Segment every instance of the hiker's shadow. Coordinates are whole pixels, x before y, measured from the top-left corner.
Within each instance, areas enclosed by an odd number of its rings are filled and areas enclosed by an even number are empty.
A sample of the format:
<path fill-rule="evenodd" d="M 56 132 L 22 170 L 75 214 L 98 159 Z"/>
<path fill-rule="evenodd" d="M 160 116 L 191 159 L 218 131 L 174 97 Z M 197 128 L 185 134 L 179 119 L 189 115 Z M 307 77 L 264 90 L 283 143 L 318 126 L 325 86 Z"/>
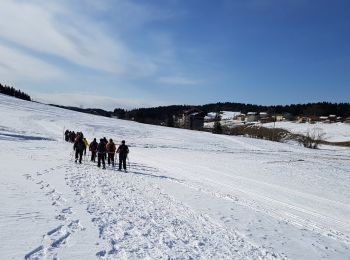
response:
<path fill-rule="evenodd" d="M 163 180 L 168 180 L 172 181 L 181 182 L 181 180 L 176 178 L 164 175 L 158 174 L 156 174 L 160 172 L 159 171 L 157 168 L 151 167 L 141 164 L 135 163 L 130 164 L 130 167 L 131 165 L 129 172 L 136 175 L 144 176 L 152 178 L 155 178 Z"/>
<path fill-rule="evenodd" d="M 136 175 L 138 175 L 145 176 L 153 178 L 161 179 L 165 180 L 169 180 L 178 182 L 182 182 L 180 181 L 182 180 L 175 178 L 163 175 L 159 175 L 143 172 L 132 170 L 131 170 L 128 172 Z"/>

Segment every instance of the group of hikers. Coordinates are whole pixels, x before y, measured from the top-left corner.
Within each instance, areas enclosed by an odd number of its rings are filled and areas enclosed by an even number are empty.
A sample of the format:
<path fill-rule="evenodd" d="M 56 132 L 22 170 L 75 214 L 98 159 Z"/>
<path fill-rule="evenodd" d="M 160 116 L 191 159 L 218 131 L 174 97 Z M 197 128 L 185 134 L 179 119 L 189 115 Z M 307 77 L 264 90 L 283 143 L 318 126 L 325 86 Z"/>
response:
<path fill-rule="evenodd" d="M 77 132 L 66 130 L 64 134 L 65 141 L 74 143 L 73 148 L 75 152 L 75 163 L 79 162 L 81 165 L 83 155 L 86 155 L 86 151 L 88 147 L 91 154 L 91 161 L 96 163 L 96 155 L 97 157 L 97 166 L 101 168 L 101 163 L 104 170 L 107 167 L 105 162 L 107 158 L 108 165 L 115 166 L 115 154 L 118 153 L 119 155 L 119 170 L 122 170 L 122 167 L 126 172 L 126 161 L 128 156 L 129 150 L 128 146 L 125 144 L 125 140 L 123 140 L 117 149 L 115 144 L 111 138 L 107 141 L 106 137 L 102 138 L 98 144 L 95 137 L 89 145 L 87 140 L 84 136 L 82 132 Z"/>
<path fill-rule="evenodd" d="M 64 134 L 65 136 L 65 141 L 68 142 L 74 143 L 77 135 L 74 131 L 71 131 L 67 129 Z"/>

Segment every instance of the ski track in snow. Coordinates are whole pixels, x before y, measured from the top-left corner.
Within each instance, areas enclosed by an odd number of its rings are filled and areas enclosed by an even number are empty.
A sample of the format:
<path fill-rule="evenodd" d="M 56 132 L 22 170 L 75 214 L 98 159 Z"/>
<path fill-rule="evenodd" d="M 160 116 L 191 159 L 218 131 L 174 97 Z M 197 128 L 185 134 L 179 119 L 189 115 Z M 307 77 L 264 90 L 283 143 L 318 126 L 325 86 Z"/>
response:
<path fill-rule="evenodd" d="M 280 201 L 280 200 L 266 196 L 262 196 L 256 192 L 240 189 L 230 184 L 220 183 L 213 179 L 205 178 L 208 182 L 217 186 L 223 186 L 240 193 L 243 194 L 246 199 L 238 198 L 231 195 L 220 192 L 214 192 L 212 188 L 207 188 L 202 184 L 186 182 L 178 182 L 190 188 L 201 191 L 217 197 L 231 200 L 236 203 L 253 209 L 257 211 L 262 211 L 273 217 L 300 227 L 306 228 L 313 231 L 317 230 L 319 232 L 329 237 L 334 238 L 350 245 L 350 240 L 349 236 L 335 229 L 331 229 L 326 225 L 321 225 L 322 220 L 325 220 L 325 223 L 333 222 L 343 228 L 350 228 L 350 220 L 346 222 L 323 214 L 318 213 L 305 207 L 300 207 Z M 314 203 L 320 204 L 324 203 L 339 204 L 340 207 L 350 209 L 350 205 L 327 199 L 285 188 L 268 183 L 240 177 L 226 176 L 235 180 L 247 180 L 251 183 L 258 183 L 259 185 L 266 186 L 266 189 L 276 189 L 278 193 L 284 193 L 290 196 L 299 197 L 314 201 Z M 270 206 L 276 204 L 279 206 L 279 210 L 275 210 Z M 217 171 L 213 171 L 218 175 L 226 175 Z M 294 211 L 298 214 L 293 214 L 289 211 Z M 300 213 L 306 216 L 304 217 L 300 217 Z M 248 201 L 249 197 L 255 198 Z M 281 210 L 281 207 L 289 210 Z M 314 222 L 312 219 L 318 220 Z"/>

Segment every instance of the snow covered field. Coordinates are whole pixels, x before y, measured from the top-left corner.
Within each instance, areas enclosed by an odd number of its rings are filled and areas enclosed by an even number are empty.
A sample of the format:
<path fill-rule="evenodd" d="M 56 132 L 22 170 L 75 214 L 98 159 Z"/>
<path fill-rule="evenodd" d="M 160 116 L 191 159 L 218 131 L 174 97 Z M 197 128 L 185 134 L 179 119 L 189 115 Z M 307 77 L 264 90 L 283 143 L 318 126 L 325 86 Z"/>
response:
<path fill-rule="evenodd" d="M 286 122 L 276 122 L 276 127 L 285 129 L 293 133 L 300 134 L 306 134 L 307 132 L 311 132 L 315 129 L 319 130 L 325 134 L 325 140 L 332 142 L 341 142 L 350 141 L 350 124 L 344 123 L 327 123 L 319 122 L 312 124 L 308 123 Z M 273 123 L 267 123 L 262 126 L 269 127 L 273 127 Z"/>
<path fill-rule="evenodd" d="M 147 125 L 89 115 L 24 101 L 0 95 L 0 259 L 124 259 L 128 258 L 185 259 L 350 259 L 350 150 L 345 148 L 325 147 L 320 150 L 313 150 L 293 145 L 240 137 L 215 135 L 207 133 Z M 88 139 L 104 137 L 112 138 L 117 142 L 125 138 L 130 147 L 130 170 L 126 173 L 116 171 L 108 166 L 106 171 L 87 161 L 79 166 L 72 159 L 72 145 L 61 140 L 64 127 L 84 132 Z"/>

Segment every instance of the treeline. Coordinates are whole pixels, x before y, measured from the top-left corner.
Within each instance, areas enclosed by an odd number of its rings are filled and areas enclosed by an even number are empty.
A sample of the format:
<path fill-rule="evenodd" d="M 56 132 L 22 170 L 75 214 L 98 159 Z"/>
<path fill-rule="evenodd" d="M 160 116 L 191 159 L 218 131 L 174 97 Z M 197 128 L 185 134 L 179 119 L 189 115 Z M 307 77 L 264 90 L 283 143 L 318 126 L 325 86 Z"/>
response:
<path fill-rule="evenodd" d="M 243 113 L 254 112 L 267 112 L 271 114 L 283 114 L 288 113 L 294 116 L 327 116 L 333 114 L 338 116 L 345 117 L 350 116 L 350 103 L 336 103 L 324 102 L 301 104 L 283 105 L 269 106 L 265 106 L 249 104 L 237 103 L 223 103 L 209 104 L 197 107 L 207 113 L 209 112 L 228 111 L 239 111 Z"/>
<path fill-rule="evenodd" d="M 142 108 L 134 109 L 129 111 L 125 111 L 124 116 L 123 118 L 118 112 L 118 109 L 114 110 L 115 115 L 119 118 L 124 119 L 130 119 L 143 123 L 156 124 L 167 123 L 172 120 L 173 116 L 173 115 L 177 115 L 180 111 L 188 109 L 192 107 L 193 106 L 179 105 L 174 105 L 170 106 L 162 106 L 150 108 Z"/>
<path fill-rule="evenodd" d="M 180 111 L 195 107 L 201 110 L 205 113 L 224 111 L 238 111 L 243 113 L 254 112 L 267 112 L 272 115 L 275 114 L 285 114 L 287 113 L 293 116 L 327 116 L 333 114 L 342 117 L 346 117 L 350 116 L 350 103 L 335 103 L 325 102 L 302 104 L 267 106 L 239 103 L 224 102 L 226 103 L 215 103 L 198 106 L 182 105 L 162 106 L 150 108 L 141 108 L 128 111 L 117 109 L 114 110 L 114 114 L 119 118 L 128 119 L 133 119 L 136 121 L 144 123 L 152 123 L 157 124 L 164 123 L 168 124 L 169 119 L 171 121 L 173 115 L 177 115 Z"/>
<path fill-rule="evenodd" d="M 21 99 L 29 101 L 31 101 L 31 97 L 27 94 L 21 91 L 9 86 L 3 85 L 0 82 L 0 93 L 3 94 L 15 97 Z"/>
<path fill-rule="evenodd" d="M 61 108 L 68 109 L 74 111 L 90 114 L 107 117 L 111 117 L 113 116 L 113 112 L 109 111 L 106 111 L 102 109 L 92 108 L 85 108 L 87 109 L 77 107 L 67 106 L 57 105 L 53 104 L 49 104 L 49 105 Z"/>
<path fill-rule="evenodd" d="M 148 108 L 137 108 L 139 109 L 128 110 L 117 108 L 113 111 L 107 111 L 100 109 L 71 107 L 54 105 L 56 106 L 80 112 L 109 117 L 116 117 L 120 119 L 134 120 L 138 122 L 152 124 L 165 124 L 169 126 L 173 126 L 173 115 L 177 115 L 182 111 L 195 107 L 201 110 L 205 113 L 224 111 L 239 111 L 243 113 L 254 112 L 267 112 L 272 115 L 277 114 L 284 114 L 288 113 L 293 116 L 327 116 L 333 114 L 344 118 L 350 116 L 350 103 L 335 103 L 325 102 L 302 104 L 267 106 L 239 103 L 233 103 L 228 102 L 224 103 L 215 103 L 198 106 L 184 105 L 179 105 L 163 106 Z"/>

